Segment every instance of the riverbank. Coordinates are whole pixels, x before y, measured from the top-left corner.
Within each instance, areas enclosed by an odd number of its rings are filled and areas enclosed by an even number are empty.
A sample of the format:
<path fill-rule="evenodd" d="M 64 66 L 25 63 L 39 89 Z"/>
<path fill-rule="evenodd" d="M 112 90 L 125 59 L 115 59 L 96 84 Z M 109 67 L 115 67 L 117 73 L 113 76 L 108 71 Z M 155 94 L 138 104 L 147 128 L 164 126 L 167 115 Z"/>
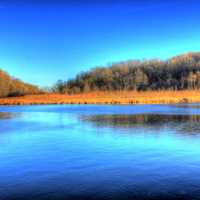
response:
<path fill-rule="evenodd" d="M 27 105 L 60 104 L 164 104 L 187 103 L 193 103 L 200 102 L 200 90 L 193 90 L 191 91 L 159 91 L 137 92 L 130 91 L 114 92 L 98 92 L 79 94 L 73 95 L 51 94 L 35 95 L 31 95 L 20 97 L 0 98 L 0 105 Z"/>

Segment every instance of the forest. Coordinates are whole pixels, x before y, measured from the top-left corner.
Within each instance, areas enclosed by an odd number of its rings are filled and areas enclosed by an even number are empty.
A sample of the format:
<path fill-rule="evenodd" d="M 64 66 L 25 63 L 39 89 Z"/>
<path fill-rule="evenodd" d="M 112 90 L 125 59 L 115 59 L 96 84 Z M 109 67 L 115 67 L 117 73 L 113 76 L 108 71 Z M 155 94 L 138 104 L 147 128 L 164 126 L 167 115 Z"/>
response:
<path fill-rule="evenodd" d="M 2 70 L 0 70 L 0 97 L 7 97 L 22 96 L 30 94 L 39 94 L 42 92 L 38 87 L 24 82 L 18 79 L 12 77 L 8 74 Z"/>
<path fill-rule="evenodd" d="M 53 88 L 53 92 L 73 94 L 78 93 L 97 91 L 127 91 L 132 90 L 136 91 L 140 91 L 171 90 L 187 90 L 200 89 L 200 53 L 186 53 L 188 54 L 181 55 L 165 60 L 154 59 L 152 60 L 132 60 L 124 62 L 118 63 L 114 63 L 109 66 L 105 67 L 97 67 L 87 72 L 83 72 L 79 74 L 73 79 L 65 81 L 60 80 L 55 84 Z"/>
<path fill-rule="evenodd" d="M 87 72 L 83 72 L 77 75 L 74 79 L 66 80 L 60 80 L 51 88 L 46 91 L 42 90 L 38 87 L 24 82 L 18 79 L 12 77 L 4 71 L 0 69 L 0 97 L 11 97 L 46 93 L 71 94 L 85 93 L 99 91 L 113 92 L 116 91 L 163 91 L 168 90 L 172 91 L 185 90 L 195 90 L 200 89 L 200 53 L 186 53 L 188 54 L 181 55 L 165 60 L 154 59 L 152 60 L 131 60 L 124 62 L 114 63 L 109 66 L 101 67 L 96 67 Z"/>

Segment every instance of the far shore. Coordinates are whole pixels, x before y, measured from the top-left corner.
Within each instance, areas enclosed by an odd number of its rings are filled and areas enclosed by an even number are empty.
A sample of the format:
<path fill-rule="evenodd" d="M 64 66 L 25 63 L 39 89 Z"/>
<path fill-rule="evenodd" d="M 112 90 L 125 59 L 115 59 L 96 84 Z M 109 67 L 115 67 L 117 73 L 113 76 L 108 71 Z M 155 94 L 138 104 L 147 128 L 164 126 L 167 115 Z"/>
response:
<path fill-rule="evenodd" d="M 31 95 L 20 97 L 0 98 L 0 105 L 39 105 L 62 104 L 167 104 L 190 103 L 200 103 L 200 90 L 186 90 L 184 91 L 152 91 L 142 92 L 128 91 L 106 92 L 94 92 L 78 94 L 71 95 L 63 94 L 49 94 L 35 95 Z"/>

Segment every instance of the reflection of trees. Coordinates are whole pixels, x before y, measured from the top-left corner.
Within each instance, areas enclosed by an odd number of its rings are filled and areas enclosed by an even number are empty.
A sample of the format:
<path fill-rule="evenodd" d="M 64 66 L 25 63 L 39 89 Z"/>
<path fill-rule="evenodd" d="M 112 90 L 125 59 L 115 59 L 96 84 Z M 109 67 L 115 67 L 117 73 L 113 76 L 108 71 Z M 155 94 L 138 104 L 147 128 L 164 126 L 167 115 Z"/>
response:
<path fill-rule="evenodd" d="M 145 128 L 158 130 L 163 128 L 166 127 L 166 128 L 173 129 L 179 132 L 186 133 L 200 133 L 200 124 L 199 126 L 200 119 L 200 115 L 164 115 L 144 114 L 141 114 L 137 115 L 97 115 L 93 116 L 83 117 L 83 121 L 84 120 L 91 122 L 97 126 L 105 126 L 116 127 L 129 128 L 133 127 L 138 128 Z"/>
<path fill-rule="evenodd" d="M 15 117 L 16 114 L 10 113 L 0 112 L 0 119 L 10 119 L 14 117 Z"/>

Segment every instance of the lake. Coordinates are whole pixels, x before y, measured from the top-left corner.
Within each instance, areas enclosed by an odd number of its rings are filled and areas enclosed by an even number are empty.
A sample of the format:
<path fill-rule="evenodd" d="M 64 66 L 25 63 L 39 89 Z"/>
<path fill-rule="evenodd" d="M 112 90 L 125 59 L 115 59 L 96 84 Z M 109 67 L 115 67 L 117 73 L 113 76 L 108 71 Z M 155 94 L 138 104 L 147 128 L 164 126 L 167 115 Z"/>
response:
<path fill-rule="evenodd" d="M 67 105 L 21 106 L 0 106 L 0 200 L 37 200 L 74 199 L 86 200 L 102 199 L 200 199 L 200 104 L 182 104 L 178 105 Z"/>

